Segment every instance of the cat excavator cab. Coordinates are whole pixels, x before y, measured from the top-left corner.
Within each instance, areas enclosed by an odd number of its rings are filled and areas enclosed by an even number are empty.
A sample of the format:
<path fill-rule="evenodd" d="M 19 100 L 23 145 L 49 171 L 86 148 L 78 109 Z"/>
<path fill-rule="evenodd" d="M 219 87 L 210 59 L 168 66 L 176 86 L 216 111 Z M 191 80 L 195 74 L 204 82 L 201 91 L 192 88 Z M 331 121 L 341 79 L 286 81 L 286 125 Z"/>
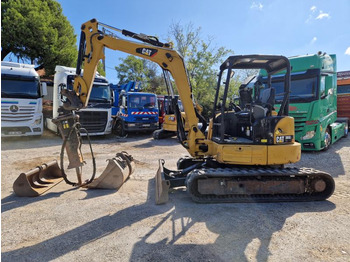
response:
<path fill-rule="evenodd" d="M 77 75 L 74 82 L 74 89 L 64 94 L 67 98 L 64 108 L 69 111 L 78 109 L 87 104 L 96 70 L 99 60 L 104 59 L 104 48 L 122 51 L 157 63 L 164 71 L 165 79 L 170 90 L 174 90 L 170 76 L 172 76 L 184 109 L 187 128 L 186 132 L 178 105 L 174 105 L 179 141 L 191 156 L 178 160 L 178 170 L 173 171 L 164 167 L 164 160 L 160 159 L 158 171 L 155 176 L 156 184 L 156 204 L 167 203 L 170 188 L 185 186 L 194 201 L 203 203 L 220 202 L 283 201 L 303 201 L 324 200 L 334 192 L 334 181 L 329 174 L 309 168 L 284 168 L 285 164 L 294 163 L 300 160 L 301 152 L 300 144 L 294 141 L 294 119 L 288 116 L 288 103 L 290 80 L 290 65 L 287 57 L 267 55 L 253 55 L 231 56 L 221 65 L 217 83 L 213 114 L 206 133 L 207 124 L 194 103 L 191 87 L 184 60 L 180 54 L 172 48 L 171 44 L 159 42 L 158 38 L 113 27 L 93 19 L 82 24 L 77 69 Z M 227 99 L 231 76 L 236 69 L 264 69 L 268 76 L 268 91 L 256 88 L 251 100 L 245 102 L 245 107 L 229 111 Z M 271 75 L 283 72 L 285 81 L 284 98 L 279 111 L 273 109 L 273 88 L 271 84 Z M 138 41 L 133 41 L 117 36 L 118 33 Z M 84 61 L 84 75 L 80 74 L 81 66 Z M 79 161 L 79 154 L 73 154 Z M 66 127 L 70 131 L 72 124 Z"/>

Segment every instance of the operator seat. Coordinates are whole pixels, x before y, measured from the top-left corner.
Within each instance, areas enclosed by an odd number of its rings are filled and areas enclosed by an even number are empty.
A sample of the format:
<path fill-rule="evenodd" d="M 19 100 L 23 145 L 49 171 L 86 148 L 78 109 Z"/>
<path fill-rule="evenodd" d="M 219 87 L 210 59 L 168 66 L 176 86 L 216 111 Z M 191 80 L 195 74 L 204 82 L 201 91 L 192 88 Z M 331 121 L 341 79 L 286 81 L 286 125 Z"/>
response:
<path fill-rule="evenodd" d="M 271 88 L 263 89 L 262 89 L 259 95 L 259 99 L 256 102 L 252 107 L 253 115 L 254 119 L 257 119 L 265 117 L 271 114 L 274 105 L 275 99 L 275 90 L 272 86 Z"/>
<path fill-rule="evenodd" d="M 244 87 L 239 90 L 239 105 L 242 110 L 245 108 L 247 104 L 251 104 L 252 102 L 252 90 L 253 89 Z"/>

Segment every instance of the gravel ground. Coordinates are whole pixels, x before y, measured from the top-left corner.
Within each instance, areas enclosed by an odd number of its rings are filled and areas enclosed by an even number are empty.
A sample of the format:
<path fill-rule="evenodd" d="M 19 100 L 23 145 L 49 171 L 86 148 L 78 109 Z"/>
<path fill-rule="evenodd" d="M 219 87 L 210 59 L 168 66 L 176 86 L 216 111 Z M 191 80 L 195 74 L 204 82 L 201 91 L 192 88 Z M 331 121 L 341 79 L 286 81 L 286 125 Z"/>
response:
<path fill-rule="evenodd" d="M 58 158 L 62 140 L 47 130 L 41 138 L 28 138 L 2 139 L 1 151 L 1 197 L 2 201 L 1 234 L 2 261 L 165 261 L 342 261 L 350 261 L 350 138 L 341 139 L 326 152 L 314 153 L 303 153 L 301 161 L 294 166 L 312 167 L 331 173 L 336 183 L 336 191 L 327 201 L 299 203 L 239 204 L 194 204 L 183 188 L 172 191 L 167 204 L 158 206 L 154 204 L 154 176 L 158 168 L 158 158 L 164 158 L 168 168 L 175 168 L 177 159 L 187 155 L 187 151 L 173 138 L 158 141 L 154 141 L 150 134 L 132 135 L 126 138 L 118 138 L 111 136 L 93 138 L 93 146 L 97 161 L 99 175 L 106 166 L 105 160 L 114 156 L 116 152 L 126 151 L 134 156 L 136 164 L 136 171 L 118 191 L 75 189 L 62 182 L 44 195 L 34 198 L 22 198 L 14 196 L 11 185 L 21 172 L 26 172 L 38 165 Z M 89 175 L 91 171 L 89 156 L 83 173 Z"/>

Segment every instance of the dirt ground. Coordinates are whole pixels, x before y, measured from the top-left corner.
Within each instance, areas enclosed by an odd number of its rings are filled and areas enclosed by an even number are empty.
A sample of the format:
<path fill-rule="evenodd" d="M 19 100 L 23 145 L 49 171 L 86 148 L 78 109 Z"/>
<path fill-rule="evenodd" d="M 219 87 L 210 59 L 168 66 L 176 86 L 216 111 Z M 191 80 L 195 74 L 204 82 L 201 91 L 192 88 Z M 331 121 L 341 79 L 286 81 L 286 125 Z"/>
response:
<path fill-rule="evenodd" d="M 130 135 L 126 138 L 118 138 L 111 136 L 96 138 L 92 140 L 98 168 L 97 174 L 101 173 L 106 166 L 105 160 L 114 156 L 116 152 L 125 151 L 133 155 L 136 161 L 136 171 L 118 191 L 75 189 L 63 182 L 40 197 L 32 198 L 21 198 L 14 195 L 12 188 L 13 182 L 21 172 L 26 172 L 40 164 L 59 158 L 62 139 L 47 131 L 41 138 L 28 138 L 2 139 L 1 152 L 1 241 L 2 261 L 172 261 L 332 261 L 350 261 L 350 138 L 341 139 L 326 152 L 314 153 L 303 153 L 301 161 L 296 166 L 312 167 L 331 173 L 336 183 L 335 193 L 326 201 L 301 203 L 225 204 L 195 204 L 183 188 L 172 191 L 167 204 L 158 206 L 154 204 L 154 177 L 158 167 L 158 159 L 163 158 L 168 168 L 175 169 L 178 158 L 187 155 L 187 151 L 173 138 L 157 141 L 153 140 L 150 135 Z M 83 174 L 91 174 L 90 156 L 86 156 L 87 165 Z"/>

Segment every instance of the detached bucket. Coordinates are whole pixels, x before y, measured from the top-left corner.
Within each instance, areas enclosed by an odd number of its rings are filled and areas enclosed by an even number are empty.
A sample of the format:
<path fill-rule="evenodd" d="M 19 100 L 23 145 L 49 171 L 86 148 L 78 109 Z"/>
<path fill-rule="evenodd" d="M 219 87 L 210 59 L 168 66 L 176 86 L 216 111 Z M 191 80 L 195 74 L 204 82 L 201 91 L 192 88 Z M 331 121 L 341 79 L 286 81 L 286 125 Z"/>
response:
<path fill-rule="evenodd" d="M 30 197 L 39 196 L 53 187 L 63 180 L 62 173 L 61 175 L 61 170 L 58 165 L 56 160 L 46 163 L 42 164 L 42 165 L 35 168 L 26 173 L 21 173 L 19 177 L 15 181 L 13 185 L 13 190 L 17 196 Z"/>
<path fill-rule="evenodd" d="M 129 176 L 134 172 L 135 168 L 135 164 L 132 156 L 125 152 L 116 153 L 116 157 L 107 160 L 108 164 L 106 168 L 101 175 L 90 183 L 83 187 L 89 188 L 108 189 L 119 189 Z"/>
<path fill-rule="evenodd" d="M 167 201 L 168 203 L 168 194 L 170 186 L 170 181 L 165 179 L 164 171 L 164 161 L 163 159 L 159 159 L 159 168 L 156 174 L 155 179 L 156 184 L 155 191 L 156 195 L 155 197 L 155 201 L 157 205 L 166 203 Z"/>

